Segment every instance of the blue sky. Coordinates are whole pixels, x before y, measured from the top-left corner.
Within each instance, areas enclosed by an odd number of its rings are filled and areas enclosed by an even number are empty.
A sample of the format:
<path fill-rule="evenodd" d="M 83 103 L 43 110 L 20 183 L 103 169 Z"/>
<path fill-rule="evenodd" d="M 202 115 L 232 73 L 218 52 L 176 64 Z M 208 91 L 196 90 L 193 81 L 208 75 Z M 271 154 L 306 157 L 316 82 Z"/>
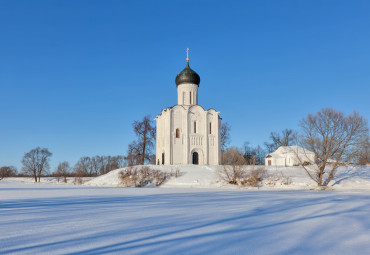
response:
<path fill-rule="evenodd" d="M 186 48 L 190 47 L 190 66 L 200 75 L 199 104 L 207 108 L 214 108 L 221 111 L 221 117 L 232 126 L 232 144 L 239 146 L 248 140 L 253 146 L 268 141 L 270 132 L 289 128 L 296 129 L 300 119 L 325 107 L 331 107 L 349 114 L 355 109 L 369 120 L 370 114 L 370 1 L 364 1 L 10 1 L 2 0 L 0 4 L 0 165 L 14 165 L 20 168 L 24 153 L 38 146 L 47 147 L 53 154 L 51 162 L 52 169 L 60 162 L 66 160 L 73 164 L 82 156 L 125 154 L 128 144 L 135 139 L 131 123 L 149 114 L 155 117 L 162 109 L 177 104 L 175 77 L 185 66 Z"/>

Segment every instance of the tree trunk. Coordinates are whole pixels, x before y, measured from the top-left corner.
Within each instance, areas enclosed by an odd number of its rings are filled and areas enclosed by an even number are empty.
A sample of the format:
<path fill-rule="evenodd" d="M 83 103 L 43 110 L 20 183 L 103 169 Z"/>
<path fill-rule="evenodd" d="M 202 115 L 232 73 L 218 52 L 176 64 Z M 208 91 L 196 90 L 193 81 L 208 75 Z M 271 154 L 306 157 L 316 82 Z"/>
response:
<path fill-rule="evenodd" d="M 36 184 L 37 182 L 37 174 L 36 170 L 33 170 L 35 181 Z"/>
<path fill-rule="evenodd" d="M 323 182 L 323 178 L 325 166 L 321 166 L 319 169 L 318 180 L 318 186 L 322 186 Z"/>
<path fill-rule="evenodd" d="M 146 146 L 146 142 L 144 139 L 143 144 L 143 148 L 142 155 L 141 164 L 144 165 L 145 157 L 145 150 Z"/>

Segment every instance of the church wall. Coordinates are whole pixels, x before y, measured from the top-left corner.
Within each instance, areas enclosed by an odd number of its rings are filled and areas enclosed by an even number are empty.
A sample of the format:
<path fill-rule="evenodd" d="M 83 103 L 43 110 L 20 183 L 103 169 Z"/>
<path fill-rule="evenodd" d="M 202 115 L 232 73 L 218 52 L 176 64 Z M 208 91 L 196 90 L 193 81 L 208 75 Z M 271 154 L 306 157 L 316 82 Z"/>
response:
<path fill-rule="evenodd" d="M 184 125 L 185 123 L 184 118 L 184 114 L 186 117 L 186 110 L 182 107 L 175 107 L 172 111 L 171 122 L 172 120 L 172 128 L 171 132 L 172 142 L 173 149 L 172 164 L 186 164 L 186 161 L 184 160 L 185 156 L 185 147 L 186 149 L 185 138 L 186 138 Z M 179 135 L 179 137 L 176 136 Z"/>
<path fill-rule="evenodd" d="M 183 84 L 178 85 L 177 89 L 178 91 L 178 105 L 197 105 L 198 103 L 198 85 L 195 84 L 185 83 Z"/>
<path fill-rule="evenodd" d="M 170 129 L 170 109 L 166 109 L 162 111 L 161 115 L 158 115 L 156 119 L 157 123 L 156 144 L 156 164 L 158 164 L 158 160 L 159 160 L 159 164 L 162 164 L 162 153 L 164 153 L 165 164 L 170 164 L 170 160 L 171 156 L 170 151 L 171 151 L 170 146 L 171 141 L 170 136 L 170 132 L 168 132 Z"/>
<path fill-rule="evenodd" d="M 217 111 L 209 110 L 207 116 L 207 123 L 208 143 L 208 156 L 209 154 L 208 164 L 215 165 L 219 164 L 218 163 L 218 128 L 218 115 Z"/>
<path fill-rule="evenodd" d="M 206 135 L 206 113 L 201 106 L 193 106 L 189 109 L 188 118 L 189 140 L 188 138 L 189 146 L 189 160 L 188 164 L 192 164 L 192 154 L 194 151 L 198 151 L 199 156 L 203 156 L 199 160 L 199 164 L 207 164 L 207 153 L 206 142 L 207 144 Z"/>
<path fill-rule="evenodd" d="M 170 109 L 163 110 L 161 114 L 156 118 L 157 124 L 156 163 L 162 164 L 162 153 L 165 153 L 165 164 L 192 164 L 192 154 L 194 151 L 198 152 L 199 158 L 199 164 L 205 164 L 216 165 L 220 164 L 220 134 L 221 120 L 218 115 L 218 112 L 213 109 L 206 111 L 199 105 L 191 106 L 181 106 L 177 105 Z M 180 136 L 176 137 L 177 128 Z"/>

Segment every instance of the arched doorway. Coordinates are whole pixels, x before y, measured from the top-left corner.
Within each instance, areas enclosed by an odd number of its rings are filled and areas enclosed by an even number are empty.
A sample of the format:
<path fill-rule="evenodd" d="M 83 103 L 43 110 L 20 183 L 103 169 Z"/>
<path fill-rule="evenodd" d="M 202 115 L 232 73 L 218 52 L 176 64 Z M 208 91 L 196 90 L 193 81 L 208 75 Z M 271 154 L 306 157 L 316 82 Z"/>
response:
<path fill-rule="evenodd" d="M 201 148 L 193 148 L 195 149 L 191 150 L 189 157 L 189 164 L 199 165 L 203 165 L 205 163 L 204 160 L 204 156 L 203 152 Z"/>
<path fill-rule="evenodd" d="M 198 152 L 193 152 L 192 157 L 192 164 L 197 165 L 199 164 L 199 156 Z"/>

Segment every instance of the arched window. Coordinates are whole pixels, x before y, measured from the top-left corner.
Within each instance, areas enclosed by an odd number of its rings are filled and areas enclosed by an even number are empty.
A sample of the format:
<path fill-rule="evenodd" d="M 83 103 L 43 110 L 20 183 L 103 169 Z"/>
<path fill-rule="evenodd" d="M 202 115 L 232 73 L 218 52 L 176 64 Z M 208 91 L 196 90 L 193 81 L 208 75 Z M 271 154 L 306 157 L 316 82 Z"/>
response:
<path fill-rule="evenodd" d="M 163 152 L 162 154 L 162 165 L 164 165 L 165 158 L 165 154 Z"/>
<path fill-rule="evenodd" d="M 194 133 L 196 133 L 196 121 L 194 121 Z"/>
<path fill-rule="evenodd" d="M 209 129 L 209 134 L 212 134 L 212 126 L 210 122 Z"/>
<path fill-rule="evenodd" d="M 176 138 L 180 138 L 180 130 L 178 127 L 176 130 Z"/>

